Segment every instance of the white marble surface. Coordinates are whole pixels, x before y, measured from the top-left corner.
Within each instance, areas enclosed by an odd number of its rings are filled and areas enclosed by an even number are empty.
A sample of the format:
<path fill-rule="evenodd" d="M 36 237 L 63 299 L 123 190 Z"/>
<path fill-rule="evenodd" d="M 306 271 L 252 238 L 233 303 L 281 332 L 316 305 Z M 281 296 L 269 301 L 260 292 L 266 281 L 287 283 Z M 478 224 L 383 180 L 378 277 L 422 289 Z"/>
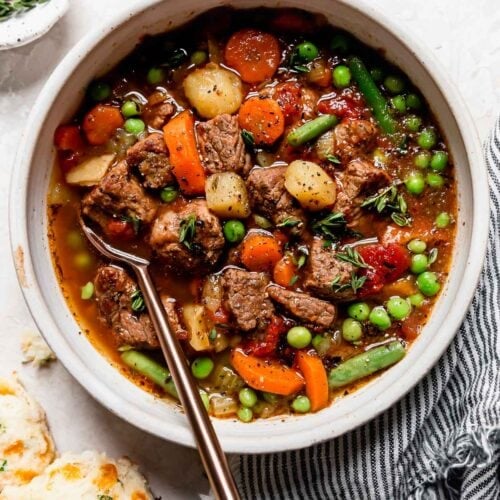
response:
<path fill-rule="evenodd" d="M 20 335 L 23 330 L 34 328 L 17 283 L 10 255 L 7 221 L 8 187 L 18 137 L 33 103 L 45 80 L 70 47 L 99 21 L 119 9 L 127 9 L 126 2 L 119 0 L 72 0 L 68 13 L 46 36 L 32 44 L 0 54 L 0 375 L 6 375 L 16 370 L 28 388 L 46 409 L 58 449 L 77 451 L 91 448 L 102 449 L 114 456 L 125 454 L 137 461 L 148 476 L 156 494 L 168 498 L 194 498 L 209 493 L 196 452 L 157 439 L 137 430 L 109 413 L 89 396 L 58 362 L 40 370 L 21 364 Z M 484 141 L 500 110 L 500 11 L 498 0 L 436 0 L 423 2 L 419 0 L 373 0 L 375 8 L 397 20 L 400 25 L 425 43 L 449 73 L 463 95 L 475 121 L 480 137 Z"/>

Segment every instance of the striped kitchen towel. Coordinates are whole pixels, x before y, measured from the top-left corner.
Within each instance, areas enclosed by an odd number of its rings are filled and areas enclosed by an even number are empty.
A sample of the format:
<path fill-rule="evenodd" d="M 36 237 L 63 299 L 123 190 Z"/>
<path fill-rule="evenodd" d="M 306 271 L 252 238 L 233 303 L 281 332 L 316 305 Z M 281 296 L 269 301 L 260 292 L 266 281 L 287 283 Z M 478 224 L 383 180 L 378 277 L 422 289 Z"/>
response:
<path fill-rule="evenodd" d="M 490 227 L 487 256 L 480 283 L 464 322 L 452 343 L 433 370 L 403 399 L 387 411 L 366 425 L 336 439 L 306 449 L 270 455 L 245 455 L 240 457 L 235 473 L 243 497 L 253 499 L 500 499 L 499 465 L 500 461 L 500 292 L 500 119 L 485 150 L 490 177 L 491 203 Z"/>

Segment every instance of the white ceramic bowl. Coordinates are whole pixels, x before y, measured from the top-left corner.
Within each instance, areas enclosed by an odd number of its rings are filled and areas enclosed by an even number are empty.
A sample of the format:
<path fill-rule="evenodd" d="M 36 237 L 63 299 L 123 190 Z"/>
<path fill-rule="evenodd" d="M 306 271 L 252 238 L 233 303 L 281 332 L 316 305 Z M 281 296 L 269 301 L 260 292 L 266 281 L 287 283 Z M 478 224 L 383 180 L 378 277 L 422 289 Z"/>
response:
<path fill-rule="evenodd" d="M 122 376 L 91 345 L 80 331 L 63 298 L 51 262 L 47 239 L 46 194 L 53 162 L 52 137 L 56 126 L 71 117 L 82 97 L 86 86 L 94 76 L 104 72 L 129 53 L 143 34 L 163 32 L 186 21 L 202 11 L 223 4 L 233 4 L 241 8 L 261 5 L 304 7 L 302 0 L 240 0 L 236 1 L 200 0 L 144 0 L 106 22 L 104 26 L 88 35 L 72 49 L 50 77 L 32 110 L 16 161 L 10 199 L 10 222 L 12 249 L 20 282 L 30 310 L 42 333 L 61 361 L 79 382 L 102 404 L 129 422 L 155 435 L 189 446 L 195 445 L 186 420 L 179 410 L 141 390 Z M 360 390 L 319 413 L 304 416 L 259 420 L 249 425 L 233 420 L 215 420 L 214 424 L 225 451 L 243 453 L 276 451 L 303 447 L 337 436 L 366 422 L 397 401 L 428 372 L 448 346 L 463 318 L 476 288 L 486 248 L 488 212 L 488 183 L 480 146 L 471 119 L 455 89 L 426 50 L 361 0 L 308 0 L 307 9 L 325 14 L 332 24 L 343 27 L 370 45 L 385 49 L 387 58 L 401 68 L 424 94 L 442 125 L 456 165 L 459 202 L 458 231 L 451 273 L 428 324 L 403 360 Z"/>

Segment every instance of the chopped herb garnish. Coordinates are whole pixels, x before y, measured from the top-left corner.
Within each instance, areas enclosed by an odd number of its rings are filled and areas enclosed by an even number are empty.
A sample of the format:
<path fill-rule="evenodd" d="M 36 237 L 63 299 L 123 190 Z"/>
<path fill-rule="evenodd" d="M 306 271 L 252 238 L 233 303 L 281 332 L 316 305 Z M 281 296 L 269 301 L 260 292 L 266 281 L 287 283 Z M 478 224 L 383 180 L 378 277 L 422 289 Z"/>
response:
<path fill-rule="evenodd" d="M 6 471 L 7 464 L 7 460 L 3 459 L 4 460 L 0 460 L 0 472 L 2 472 Z"/>
<path fill-rule="evenodd" d="M 253 134 L 247 130 L 243 129 L 241 133 L 241 136 L 245 145 L 252 149 L 254 148 L 255 144 L 255 140 Z"/>
<path fill-rule="evenodd" d="M 136 289 L 131 295 L 131 307 L 134 312 L 142 312 L 145 308 L 145 304 L 144 299 L 142 293 L 140 289 Z"/>
<path fill-rule="evenodd" d="M 343 283 L 340 282 L 340 276 L 338 276 L 332 281 L 331 285 L 333 292 L 340 293 L 347 290 L 351 288 L 355 294 L 363 286 L 366 280 L 366 276 L 359 276 L 354 272 L 352 272 L 350 281 Z"/>
<path fill-rule="evenodd" d="M 274 226 L 273 225 L 267 218 L 266 218 L 262 216 L 255 214 L 254 215 L 254 220 L 257 225 L 261 228 L 264 229 L 268 229 Z"/>
<path fill-rule="evenodd" d="M 276 225 L 276 227 L 282 228 L 287 227 L 294 227 L 302 223 L 301 222 L 301 221 L 292 217 L 287 217 L 281 222 Z"/>
<path fill-rule="evenodd" d="M 190 250 L 192 249 L 192 243 L 195 235 L 196 227 L 196 216 L 193 214 L 186 218 L 181 221 L 180 226 L 179 238 L 179 242 L 183 244 Z"/>
<path fill-rule="evenodd" d="M 291 54 L 288 65 L 291 69 L 297 72 L 304 73 L 305 73 L 309 72 L 309 68 L 303 64 L 303 60 L 300 56 L 296 50 L 294 50 Z"/>
<path fill-rule="evenodd" d="M 352 273 L 351 276 L 351 289 L 352 287 L 354 293 L 358 293 L 357 292 L 364 284 L 366 280 L 366 276 L 358 276 L 354 273 Z"/>
<path fill-rule="evenodd" d="M 212 328 L 209 333 L 209 339 L 210 341 L 214 341 L 216 339 L 217 335 L 217 330 L 216 328 Z"/>
<path fill-rule="evenodd" d="M 32 9 L 36 7 L 41 4 L 45 3 L 49 0 L 10 0 L 12 1 L 4 0 L 0 0 L 0 22 Z"/>
<path fill-rule="evenodd" d="M 335 242 L 339 240 L 339 234 L 345 233 L 347 222 L 345 218 L 343 213 L 339 212 L 332 212 L 325 217 L 321 219 L 314 221 L 312 225 L 312 231 L 323 236 L 329 240 Z"/>
<path fill-rule="evenodd" d="M 366 264 L 361 256 L 354 247 L 346 246 L 344 252 L 339 252 L 334 255 L 339 260 L 350 263 L 359 268 L 369 268 L 370 266 Z"/>
<path fill-rule="evenodd" d="M 336 164 L 341 164 L 341 162 L 339 158 L 337 156 L 333 155 L 327 155 L 326 158 L 329 162 Z"/>
<path fill-rule="evenodd" d="M 429 266 L 436 262 L 438 255 L 438 249 L 436 248 L 434 248 L 430 250 L 428 257 L 428 264 Z"/>
<path fill-rule="evenodd" d="M 141 220 L 138 218 L 134 216 L 125 216 L 125 215 L 120 217 L 121 220 L 128 223 L 131 223 L 133 228 L 134 234 L 136 235 L 139 233 L 140 229 Z"/>
<path fill-rule="evenodd" d="M 297 261 L 297 268 L 300 269 L 305 265 L 307 259 L 307 255 L 303 254 L 301 254 Z"/>
<path fill-rule="evenodd" d="M 345 291 L 350 288 L 350 284 L 349 282 L 345 283 L 340 283 L 341 278 L 342 277 L 338 276 L 331 282 L 331 287 L 334 292 L 339 293 Z"/>
<path fill-rule="evenodd" d="M 397 184 L 392 184 L 373 195 L 367 198 L 362 202 L 361 207 L 366 208 L 373 209 L 380 214 L 385 213 L 391 216 L 391 219 L 397 224 L 401 226 L 407 226 L 411 224 L 411 218 L 408 213 L 408 207 L 403 195 L 398 193 Z"/>
<path fill-rule="evenodd" d="M 168 56 L 165 62 L 160 65 L 162 66 L 171 69 L 175 68 L 179 66 L 187 59 L 188 55 L 186 50 L 182 48 L 176 48 L 169 52 Z"/>
<path fill-rule="evenodd" d="M 291 279 L 290 280 L 289 285 L 291 286 L 295 285 L 295 284 L 299 278 L 299 276 L 297 275 L 293 275 Z"/>

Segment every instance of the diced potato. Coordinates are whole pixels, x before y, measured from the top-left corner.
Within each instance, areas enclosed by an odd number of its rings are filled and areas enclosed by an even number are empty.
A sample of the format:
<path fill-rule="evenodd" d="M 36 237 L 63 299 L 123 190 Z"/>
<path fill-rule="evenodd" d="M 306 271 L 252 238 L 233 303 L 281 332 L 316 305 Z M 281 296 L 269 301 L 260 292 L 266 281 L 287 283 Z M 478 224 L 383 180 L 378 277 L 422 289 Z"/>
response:
<path fill-rule="evenodd" d="M 187 304 L 183 306 L 183 315 L 184 323 L 189 334 L 189 342 L 192 348 L 196 351 L 203 351 L 211 349 L 211 346 L 209 338 L 205 315 L 204 306 L 197 304 Z"/>
<path fill-rule="evenodd" d="M 233 172 L 224 172 L 211 175 L 206 181 L 205 189 L 208 208 L 217 215 L 221 217 L 234 218 L 245 218 L 249 216 L 251 211 L 247 192 L 245 182 L 240 176 Z"/>
<path fill-rule="evenodd" d="M 232 72 L 221 67 L 214 63 L 209 63 L 204 67 L 195 70 L 186 77 L 183 83 L 184 91 L 189 101 L 196 109 L 201 116 L 205 118 L 212 118 L 223 113 L 234 114 L 239 108 L 243 99 L 242 84 L 240 78 Z"/>
<path fill-rule="evenodd" d="M 222 304 L 222 291 L 221 280 L 220 276 L 215 274 L 210 274 L 207 278 L 204 283 L 202 291 L 202 300 L 204 305 L 207 309 L 213 313 L 217 312 L 221 308 Z"/>
<path fill-rule="evenodd" d="M 97 157 L 93 157 L 74 167 L 66 174 L 66 182 L 71 185 L 90 186 L 98 184 L 115 158 L 115 154 L 105 154 Z"/>
<path fill-rule="evenodd" d="M 310 161 L 296 160 L 289 164 L 285 173 L 285 186 L 288 192 L 306 209 L 313 211 L 317 211 L 333 205 L 336 200 L 336 185 L 334 180 L 318 165 Z"/>

